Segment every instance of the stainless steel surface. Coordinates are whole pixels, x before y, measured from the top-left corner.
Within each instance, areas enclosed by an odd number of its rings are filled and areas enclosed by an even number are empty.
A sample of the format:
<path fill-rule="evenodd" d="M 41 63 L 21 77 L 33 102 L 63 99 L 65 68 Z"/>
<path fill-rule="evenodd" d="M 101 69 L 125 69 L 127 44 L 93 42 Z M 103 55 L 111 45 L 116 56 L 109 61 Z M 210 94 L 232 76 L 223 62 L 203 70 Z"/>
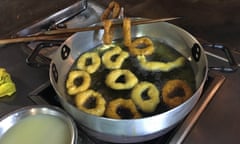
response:
<path fill-rule="evenodd" d="M 76 144 L 77 142 L 78 132 L 75 123 L 66 112 L 59 108 L 53 106 L 41 105 L 43 106 L 40 105 L 36 106 L 29 106 L 18 109 L 3 116 L 0 120 L 0 137 L 2 137 L 8 130 L 14 126 L 21 120 L 30 116 L 40 115 L 38 114 L 40 114 L 53 116 L 60 119 L 66 123 L 68 127 L 68 132 L 70 135 L 70 144 Z"/>
<path fill-rule="evenodd" d="M 52 27 L 52 21 L 56 21 L 56 20 L 60 21 L 62 17 L 63 18 L 70 13 L 72 15 L 76 13 L 79 13 L 67 21 L 64 21 L 60 24 L 66 26 L 63 28 L 70 28 L 68 29 L 78 28 L 82 28 L 87 27 L 93 24 L 100 22 L 100 14 L 103 12 L 104 8 L 94 1 L 92 0 L 88 0 L 86 5 L 85 0 L 81 0 L 72 5 L 68 6 L 68 7 L 53 14 L 41 20 L 33 25 L 31 25 L 19 31 L 16 35 L 19 36 L 38 35 L 39 33 L 46 32 Z M 36 41 L 35 42 L 31 42 L 27 44 L 27 47 L 32 50 L 36 48 L 37 45 L 42 42 Z M 44 54 L 46 57 L 50 57 L 51 59 L 51 55 L 56 49 L 45 50 Z M 62 38 L 65 39 L 67 38 Z"/>
<path fill-rule="evenodd" d="M 48 31 L 49 30 L 54 30 L 53 27 L 57 27 L 58 24 L 64 25 L 64 28 L 70 28 L 68 29 L 75 28 L 80 28 L 87 27 L 91 25 L 100 21 L 100 15 L 103 11 L 104 9 L 93 1 L 80 0 L 74 4 L 64 9 L 59 11 L 36 23 L 19 31 L 16 35 L 19 36 L 37 35 Z M 68 20 L 65 19 L 70 15 L 72 19 L 67 18 Z M 60 29 L 61 31 L 61 27 L 59 28 L 54 28 L 56 29 Z M 58 23 L 57 25 L 55 24 Z"/>
<path fill-rule="evenodd" d="M 78 15 L 82 12 L 87 9 L 87 1 L 85 0 L 79 0 L 81 1 L 77 2 L 74 4 L 55 13 L 40 21 L 34 24 L 29 26 L 29 27 L 23 29 L 15 34 L 18 36 L 24 36 L 35 35 L 40 32 L 49 30 L 54 29 L 56 29 L 58 25 L 64 23 L 69 20 Z"/>
<path fill-rule="evenodd" d="M 81 126 L 85 127 L 88 133 L 93 135 L 98 138 L 106 141 L 127 143 L 132 142 L 140 142 L 144 140 L 148 140 L 164 134 L 172 128 L 188 114 L 196 103 L 201 95 L 203 87 L 207 77 L 208 68 L 206 56 L 201 47 L 199 47 L 199 61 L 194 61 L 194 53 L 192 53 L 192 48 L 195 44 L 200 45 L 196 39 L 191 35 L 189 33 L 178 27 L 169 23 L 163 22 L 156 23 L 132 26 L 132 37 L 141 37 L 146 35 L 168 45 L 177 51 L 189 61 L 193 69 L 196 83 L 196 90 L 191 98 L 179 106 L 172 109 L 166 112 L 149 117 L 137 119 L 125 120 L 118 120 L 90 115 L 79 110 L 73 105 L 68 102 L 68 95 L 66 94 L 65 87 L 66 76 L 70 70 L 74 62 L 83 52 L 88 51 L 102 43 L 103 30 L 83 32 L 74 34 L 74 35 L 66 40 L 60 47 L 54 55 L 50 67 L 50 79 L 53 86 L 59 96 L 61 104 L 62 104 L 66 111 L 68 111 Z M 115 28 L 113 39 L 122 39 L 122 28 Z M 62 53 L 64 53 L 64 57 L 62 57 Z M 78 48 L 81 44 L 81 49 Z M 156 123 L 153 126 L 152 123 Z"/>

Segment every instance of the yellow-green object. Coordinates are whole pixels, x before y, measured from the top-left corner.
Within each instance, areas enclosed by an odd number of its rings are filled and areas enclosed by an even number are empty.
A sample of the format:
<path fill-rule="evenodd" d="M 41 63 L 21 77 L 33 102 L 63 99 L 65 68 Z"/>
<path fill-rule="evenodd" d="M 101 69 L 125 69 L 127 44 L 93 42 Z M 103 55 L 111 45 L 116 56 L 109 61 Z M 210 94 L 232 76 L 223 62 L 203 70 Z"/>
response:
<path fill-rule="evenodd" d="M 14 93 L 16 92 L 16 88 L 14 83 L 12 82 L 10 74 L 8 73 L 7 72 L 4 68 L 0 68 L 0 97 L 6 96 L 10 96 Z"/>

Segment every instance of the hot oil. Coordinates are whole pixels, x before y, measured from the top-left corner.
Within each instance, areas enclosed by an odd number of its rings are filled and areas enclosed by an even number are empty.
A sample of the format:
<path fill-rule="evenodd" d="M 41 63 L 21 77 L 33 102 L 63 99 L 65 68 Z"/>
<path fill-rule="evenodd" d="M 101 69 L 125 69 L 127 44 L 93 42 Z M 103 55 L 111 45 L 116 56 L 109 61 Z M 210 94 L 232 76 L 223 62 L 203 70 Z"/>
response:
<path fill-rule="evenodd" d="M 123 63 L 121 69 L 127 69 L 134 73 L 140 83 L 142 81 L 147 81 L 152 83 L 158 88 L 160 95 L 160 103 L 154 112 L 149 114 L 143 113 L 141 112 L 142 115 L 145 116 L 153 115 L 157 113 L 161 113 L 166 111 L 170 109 L 169 107 L 164 104 L 161 95 L 161 91 L 164 84 L 169 80 L 178 79 L 185 80 L 189 85 L 195 92 L 195 78 L 190 62 L 186 59 L 185 65 L 179 68 L 174 69 L 168 72 L 152 71 L 144 70 L 140 65 L 138 59 L 134 56 L 130 55 Z M 95 73 L 91 74 L 91 80 L 92 80 L 90 89 L 93 89 L 101 93 L 107 102 L 117 98 L 122 98 L 129 99 L 130 97 L 131 89 L 127 90 L 116 90 L 112 89 L 105 84 L 105 79 L 108 74 L 111 70 L 107 69 L 102 63 L 100 67 Z M 146 58 L 149 61 L 157 61 L 166 62 L 173 61 L 182 55 L 173 48 L 163 43 L 161 43 L 157 40 L 152 39 L 155 49 L 154 53 Z M 91 50 L 99 53 L 100 57 L 102 56 L 104 52 L 112 48 L 106 48 L 101 45 L 96 47 Z M 123 45 L 122 40 L 115 40 L 113 44 L 121 47 L 123 51 L 128 51 L 128 48 Z M 76 60 L 73 65 L 71 70 L 76 69 Z"/>

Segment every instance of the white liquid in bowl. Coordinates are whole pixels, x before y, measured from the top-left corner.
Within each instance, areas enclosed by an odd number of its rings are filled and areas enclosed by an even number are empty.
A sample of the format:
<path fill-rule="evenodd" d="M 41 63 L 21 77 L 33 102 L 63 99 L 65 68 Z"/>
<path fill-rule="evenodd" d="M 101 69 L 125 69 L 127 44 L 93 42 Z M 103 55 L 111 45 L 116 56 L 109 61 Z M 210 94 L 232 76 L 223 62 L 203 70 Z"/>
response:
<path fill-rule="evenodd" d="M 15 125 L 8 130 L 0 139 L 0 144 L 70 144 L 71 140 L 70 131 L 66 123 L 62 120 L 54 116 L 41 114 L 41 115 L 30 116 L 21 120 Z"/>

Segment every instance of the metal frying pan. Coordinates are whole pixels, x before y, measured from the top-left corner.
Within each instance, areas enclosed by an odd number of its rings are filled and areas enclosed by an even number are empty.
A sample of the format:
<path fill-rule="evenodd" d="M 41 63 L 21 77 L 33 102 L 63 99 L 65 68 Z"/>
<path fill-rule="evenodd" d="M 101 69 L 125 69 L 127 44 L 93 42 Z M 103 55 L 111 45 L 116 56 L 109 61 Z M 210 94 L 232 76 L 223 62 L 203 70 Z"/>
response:
<path fill-rule="evenodd" d="M 207 58 L 201 45 L 191 34 L 179 27 L 166 22 L 157 22 L 159 23 L 146 24 L 134 26 L 132 28 L 132 37 L 136 37 L 147 36 L 152 37 L 172 47 L 186 58 L 190 62 L 195 76 L 196 86 L 196 90 L 190 98 L 182 104 L 163 113 L 154 115 L 154 116 L 136 119 L 119 120 L 96 116 L 88 114 L 78 109 L 70 102 L 69 97 L 66 93 L 65 83 L 67 75 L 73 64 L 80 54 L 93 48 L 102 43 L 103 30 L 89 31 L 76 33 L 65 41 L 60 47 L 54 55 L 50 67 L 50 79 L 52 84 L 60 99 L 60 101 L 65 110 L 71 114 L 81 128 L 89 134 L 99 139 L 110 142 L 128 143 L 146 141 L 162 135 L 169 131 L 185 117 L 191 110 L 198 100 L 202 92 L 204 84 L 207 78 L 208 68 Z M 120 27 L 114 29 L 114 39 L 122 39 L 122 30 Z"/>

